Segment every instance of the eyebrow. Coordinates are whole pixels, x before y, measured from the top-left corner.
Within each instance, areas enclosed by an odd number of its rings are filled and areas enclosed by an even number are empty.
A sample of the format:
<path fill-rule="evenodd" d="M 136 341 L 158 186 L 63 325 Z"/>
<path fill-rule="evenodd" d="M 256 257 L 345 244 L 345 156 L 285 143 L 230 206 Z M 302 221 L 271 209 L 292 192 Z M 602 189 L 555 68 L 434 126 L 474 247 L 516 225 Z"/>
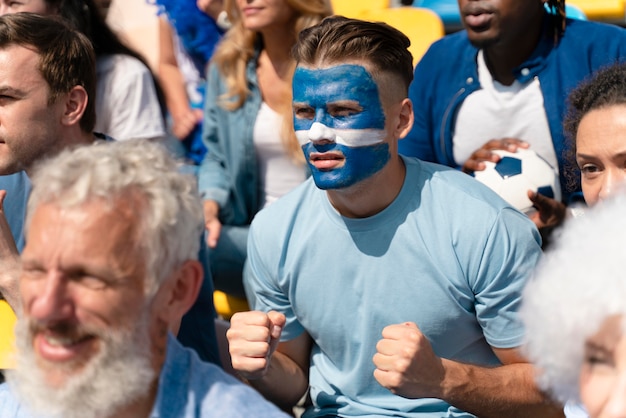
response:
<path fill-rule="evenodd" d="M 579 153 L 576 153 L 576 158 L 592 159 L 596 159 L 599 157 L 595 156 L 586 154 Z M 612 158 L 619 158 L 626 157 L 626 150 L 625 150 L 614 155 Z"/>
<path fill-rule="evenodd" d="M 23 97 L 26 95 L 26 91 L 12 87 L 8 86 L 0 86 L 0 95 L 9 95 L 19 97 Z"/>

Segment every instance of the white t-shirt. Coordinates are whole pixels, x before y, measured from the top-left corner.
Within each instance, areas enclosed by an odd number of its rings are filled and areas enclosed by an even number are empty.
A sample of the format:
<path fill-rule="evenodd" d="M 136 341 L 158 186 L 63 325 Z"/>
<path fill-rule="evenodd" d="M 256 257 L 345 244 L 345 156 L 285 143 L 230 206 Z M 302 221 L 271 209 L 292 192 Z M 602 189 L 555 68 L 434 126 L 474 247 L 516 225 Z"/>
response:
<path fill-rule="evenodd" d="M 117 140 L 122 140 L 146 138 L 163 138 L 166 134 L 165 126 L 151 74 L 148 68 L 138 60 L 127 55 L 118 54 L 101 56 L 97 59 L 96 66 L 97 80 L 96 103 L 96 122 L 94 130 L 108 135 Z"/>
<path fill-rule="evenodd" d="M 528 142 L 531 148 L 558 170 L 557 160 L 544 107 L 544 103 L 539 81 L 536 77 L 523 85 L 516 80 L 512 85 L 506 86 L 493 79 L 488 69 L 481 49 L 478 54 L 478 71 L 480 84 L 482 88 L 469 95 L 459 108 L 453 135 L 453 154 L 456 162 L 461 165 L 469 158 L 471 154 L 492 139 L 500 139 L 508 137 L 521 139 Z"/>
<path fill-rule="evenodd" d="M 305 168 L 291 159 L 286 153 L 280 135 L 282 124 L 282 116 L 271 108 L 263 101 L 255 122 L 253 133 L 253 140 L 257 156 L 259 171 L 260 187 L 264 194 L 264 207 L 274 202 L 306 179 Z"/>

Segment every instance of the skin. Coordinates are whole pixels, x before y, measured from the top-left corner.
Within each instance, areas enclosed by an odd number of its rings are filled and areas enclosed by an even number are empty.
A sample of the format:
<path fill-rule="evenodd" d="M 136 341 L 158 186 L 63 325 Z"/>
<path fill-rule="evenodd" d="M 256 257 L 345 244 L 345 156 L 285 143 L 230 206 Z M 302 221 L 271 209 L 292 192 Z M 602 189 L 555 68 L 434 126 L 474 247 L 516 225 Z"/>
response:
<path fill-rule="evenodd" d="M 286 26 L 291 25 L 295 15 L 295 11 L 289 6 L 285 0 L 235 0 L 245 28 L 257 32 L 267 32 L 272 30 L 276 30 L 282 32 Z"/>
<path fill-rule="evenodd" d="M 505 366 L 485 368 L 441 358 L 434 353 L 429 341 L 414 323 L 406 322 L 385 327 L 380 340 L 376 345 L 377 353 L 372 359 L 375 366 L 374 379 L 393 393 L 407 398 L 436 397 L 482 417 L 495 417 L 562 416 L 561 408 L 550 405 L 537 390 L 533 382 L 533 369 L 516 349 L 492 349 Z M 314 119 L 325 120 L 328 125 L 339 124 L 364 115 L 381 104 L 384 114 L 384 144 L 388 145 L 389 158 L 383 168 L 368 177 L 348 186 L 326 190 L 327 196 L 336 210 L 344 216 L 358 218 L 372 216 L 385 208 L 394 200 L 401 188 L 405 177 L 405 167 L 397 152 L 397 141 L 406 135 L 412 126 L 413 114 L 411 101 L 387 87 L 398 82 L 390 79 L 379 80 L 380 104 L 373 100 L 359 100 L 359 89 L 333 89 L 332 84 L 338 82 L 335 70 L 342 66 L 320 64 L 314 67 L 301 66 L 296 69 L 319 71 L 320 76 L 308 79 L 311 83 L 301 97 L 294 85 L 294 109 L 296 129 L 305 129 Z M 289 341 L 278 343 L 285 321 L 285 316 L 277 312 L 244 312 L 235 314 L 231 319 L 231 327 L 227 334 L 233 367 L 268 398 L 288 408 L 300 399 L 308 385 L 308 372 L 312 338 L 307 332 Z M 316 163 L 304 147 L 305 155 L 315 168 L 333 171 L 355 163 L 349 154 L 332 154 L 329 162 Z M 378 129 L 380 118 L 366 117 L 370 124 L 357 125 L 362 129 Z M 314 144 L 333 142 L 329 139 L 308 139 Z M 363 79 L 352 77 L 354 84 L 363 83 Z"/>
<path fill-rule="evenodd" d="M 197 7 L 215 20 L 217 20 L 220 13 L 223 9 L 223 0 L 196 0 Z"/>
<path fill-rule="evenodd" d="M 101 342 L 97 336 L 89 333 L 89 329 L 105 330 L 128 329 L 138 320 L 146 303 L 144 288 L 144 269 L 137 249 L 128 238 L 136 234 L 135 220 L 127 203 L 120 211 L 111 211 L 100 201 L 93 201 L 75 209 L 63 209 L 53 204 L 43 204 L 34 212 L 23 254 L 23 272 L 20 281 L 24 319 L 31 323 L 35 356 L 48 384 L 54 387 L 62 387 L 71 377 L 80 373 L 82 368 L 101 350 Z M 158 342 L 163 338 L 157 330 L 160 326 L 155 317 L 150 325 L 153 330 L 150 336 Z M 142 408 L 148 413 L 155 395 L 155 383 Z M 155 356 L 154 369 L 159 369 L 164 359 Z"/>
<path fill-rule="evenodd" d="M 536 0 L 529 1 L 505 0 L 458 0 L 462 21 L 467 32 L 469 40 L 476 46 L 483 49 L 488 67 L 495 79 L 503 84 L 510 85 L 514 80 L 512 70 L 526 60 L 536 46 L 540 36 L 542 27 L 543 5 L 544 1 Z"/>
<path fill-rule="evenodd" d="M 342 65 L 323 69 L 314 69 L 298 68 L 294 76 L 294 126 L 317 187 L 324 190 L 348 188 L 370 177 L 384 167 L 390 157 L 388 144 L 385 143 L 385 116 L 380 103 L 377 85 L 364 67 L 355 65 Z M 333 81 L 323 83 L 323 88 L 316 93 L 307 86 L 318 86 L 320 79 Z"/>
<path fill-rule="evenodd" d="M 286 409 L 290 408 L 302 397 L 308 386 L 309 359 L 313 340 L 306 331 L 292 340 L 278 343 L 285 321 L 284 315 L 276 312 L 267 313 L 252 311 L 235 314 L 231 319 L 231 326 L 227 334 L 233 368 L 266 396 Z M 375 106 L 378 112 L 382 103 L 384 114 L 384 130 L 383 143 L 388 145 L 389 159 L 384 167 L 373 175 L 351 186 L 326 191 L 334 207 L 343 215 L 349 217 L 367 217 L 379 212 L 389 205 L 398 194 L 402 186 L 406 169 L 397 153 L 397 140 L 406 135 L 412 126 L 413 112 L 411 102 L 403 95 L 383 95 Z M 345 107 L 342 111 L 352 115 L 368 111 L 357 101 L 347 101 L 341 96 L 340 103 Z M 309 87 L 311 92 L 327 91 L 321 86 L 333 82 L 333 78 L 320 77 L 315 79 L 317 84 Z M 304 111 L 304 115 L 296 116 L 306 118 L 309 106 L 302 102 L 294 102 L 294 114 Z M 334 167 L 327 165 L 326 170 L 335 170 L 347 164 L 353 164 L 347 159 L 332 163 Z M 333 99 L 329 98 L 328 115 L 330 119 L 340 116 L 334 112 Z M 380 129 L 380 119 L 369 118 L 369 122 L 376 120 L 375 128 Z M 335 66 L 321 64 L 315 69 L 327 69 Z M 381 87 L 380 91 L 391 92 L 398 89 Z M 398 85 L 397 80 L 390 80 L 389 85 Z M 324 138 L 317 142 L 330 142 Z M 332 71 L 324 74 L 334 75 Z"/>
<path fill-rule="evenodd" d="M 74 86 L 68 93 L 60 95 L 54 103 L 48 103 L 49 87 L 37 67 L 39 57 L 33 49 L 13 45 L 0 50 L 0 175 L 7 175 L 23 170 L 28 173 L 35 162 L 46 156 L 51 156 L 68 146 L 92 143 L 94 139 L 91 133 L 82 131 L 80 124 L 88 99 L 85 89 L 80 86 Z M 15 274 L 19 261 L 13 238 L 4 218 L 4 211 L 0 208 L 0 264 L 0 292 L 15 311 L 19 311 L 20 300 L 17 290 L 17 280 L 19 276 Z"/>
<path fill-rule="evenodd" d="M 168 327 L 176 323 L 194 301 L 201 284 L 201 269 L 197 262 L 184 263 L 182 268 L 173 272 L 151 299 L 147 299 L 145 259 L 139 245 L 137 208 L 142 204 L 131 197 L 116 199 L 114 211 L 104 200 L 94 199 L 73 208 L 63 208 L 53 202 L 40 205 L 33 213 L 27 236 L 27 244 L 22 254 L 23 270 L 20 285 L 24 320 L 31 324 L 32 343 L 37 363 L 47 384 L 53 387 L 61 387 L 91 362 L 104 346 L 99 334 L 107 331 L 132 330 L 148 309 L 149 315 L 148 327 L 151 344 L 151 363 L 156 376 L 143 397 L 134 401 L 126 408 L 116 412 L 115 416 L 126 417 L 147 416 L 155 400 L 159 373 L 164 362 Z"/>
<path fill-rule="evenodd" d="M 55 140 L 60 137 L 59 122 L 64 116 L 66 109 L 64 100 L 58 100 L 51 105 L 48 104 L 49 92 L 48 84 L 37 69 L 38 61 L 38 55 L 35 51 L 19 46 L 11 46 L 0 51 L 0 174 L 4 175 L 13 173 L 23 169 L 28 169 L 33 162 L 39 159 L 46 153 L 59 148 L 59 143 Z"/>
<path fill-rule="evenodd" d="M 295 33 L 293 29 L 296 16 L 296 11 L 290 7 L 285 0 L 237 0 L 236 4 L 245 28 L 260 34 L 263 39 L 263 49 L 259 55 L 257 69 L 256 69 L 259 86 L 263 100 L 269 107 L 280 113 L 283 109 L 284 97 L 291 97 L 291 81 L 293 73 L 294 63 L 290 53 L 292 46 L 296 43 Z M 211 249 L 216 247 L 221 233 L 222 225 L 219 219 L 220 208 L 217 202 L 210 200 L 205 200 L 203 204 L 205 220 L 205 226 L 207 230 L 207 244 Z"/>
<path fill-rule="evenodd" d="M 626 337 L 623 332 L 623 319 L 621 315 L 608 316 L 597 332 L 586 340 L 585 345 L 584 361 L 580 376 L 580 392 L 581 398 L 591 418 L 614 418 L 626 416 L 626 363 Z"/>
<path fill-rule="evenodd" d="M 48 5 L 45 0 L 2 0 L 0 3 L 0 15 L 12 13 L 23 12 L 29 12 L 41 14 L 46 15 L 55 13 L 55 10 Z"/>
<path fill-rule="evenodd" d="M 177 61 L 173 41 L 173 30 L 169 22 L 163 16 L 159 20 L 159 61 L 158 65 L 159 77 L 165 94 L 167 106 L 170 112 L 172 119 L 172 133 L 180 140 L 184 140 L 202 119 L 203 115 L 202 109 L 192 109 L 189 104 L 183 76 L 180 71 Z"/>
<path fill-rule="evenodd" d="M 609 197 L 617 191 L 621 190 L 620 186 L 626 179 L 626 113 L 626 105 L 614 105 L 589 111 L 581 120 L 576 136 L 576 160 L 581 172 L 581 184 L 584 197 L 587 204 L 591 206 Z"/>
<path fill-rule="evenodd" d="M 515 79 L 513 70 L 524 62 L 534 50 L 540 38 L 545 1 L 487 0 L 478 2 L 473 0 L 458 0 L 463 23 L 470 41 L 476 46 L 483 49 L 487 65 L 494 79 L 505 85 L 511 85 Z M 501 157 L 490 151 L 498 149 L 514 152 L 519 148 L 528 148 L 528 143 L 517 138 L 495 138 L 487 141 L 464 162 L 462 170 L 467 173 L 486 169 L 485 161 L 497 162 Z M 565 216 L 565 205 L 555 200 L 529 191 L 528 195 L 538 210 L 530 217 L 540 230 L 556 226 L 561 223 Z"/>

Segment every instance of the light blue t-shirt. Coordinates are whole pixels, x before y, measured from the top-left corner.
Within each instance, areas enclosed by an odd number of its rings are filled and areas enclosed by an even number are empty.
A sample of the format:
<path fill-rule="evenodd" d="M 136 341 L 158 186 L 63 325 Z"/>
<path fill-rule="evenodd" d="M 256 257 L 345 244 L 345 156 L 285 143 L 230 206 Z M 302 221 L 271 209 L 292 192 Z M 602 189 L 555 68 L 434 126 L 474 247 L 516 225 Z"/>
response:
<path fill-rule="evenodd" d="M 407 399 L 392 394 L 375 381 L 372 358 L 384 326 L 410 321 L 415 322 L 441 357 L 486 366 L 500 364 L 490 347 L 511 348 L 521 345 L 523 332 L 517 313 L 524 283 L 541 254 L 539 234 L 532 222 L 471 177 L 452 169 L 406 158 L 407 175 L 401 191 L 392 204 L 380 213 L 366 219 L 351 219 L 340 216 L 331 205 L 325 192 L 317 189 L 311 179 L 258 214 L 252 225 L 248 246 L 249 270 L 245 280 L 248 294 L 254 298 L 253 309 L 280 311 L 288 317 L 282 338 L 287 341 L 306 331 L 313 339 L 310 373 L 311 394 L 314 406 L 305 413 L 305 417 L 339 416 L 472 417 L 438 399 Z"/>
<path fill-rule="evenodd" d="M 168 341 L 166 360 L 161 372 L 157 397 L 154 407 L 148 418 L 257 418 L 288 418 L 289 416 L 263 398 L 258 392 L 229 375 L 216 365 L 210 363 L 202 362 L 194 351 L 184 347 L 170 334 Z M 6 383 L 0 386 L 0 418 L 37 418 L 26 411 L 25 407 L 21 406 Z"/>

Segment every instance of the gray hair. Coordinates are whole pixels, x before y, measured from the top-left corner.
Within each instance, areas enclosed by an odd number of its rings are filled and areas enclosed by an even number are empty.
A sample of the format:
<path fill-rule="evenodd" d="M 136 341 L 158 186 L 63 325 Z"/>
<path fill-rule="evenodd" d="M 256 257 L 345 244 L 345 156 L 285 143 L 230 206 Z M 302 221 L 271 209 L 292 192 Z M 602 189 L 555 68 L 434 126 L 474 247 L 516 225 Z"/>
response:
<path fill-rule="evenodd" d="M 613 198 L 600 203 L 587 212 L 584 217 L 570 220 L 560 233 L 553 248 L 547 253 L 524 290 L 521 311 L 521 316 L 526 328 L 525 355 L 538 367 L 538 382 L 543 389 L 548 390 L 559 401 L 580 400 L 578 381 L 584 358 L 585 341 L 597 331 L 607 317 L 616 314 L 626 315 L 626 275 L 624 264 L 626 257 L 626 248 L 624 241 L 626 234 L 626 194 L 620 193 Z"/>
<path fill-rule="evenodd" d="M 148 293 L 153 293 L 164 279 L 179 265 L 186 260 L 197 259 L 203 227 L 202 203 L 198 193 L 194 175 L 181 172 L 182 165 L 169 155 L 163 146 L 149 141 L 133 139 L 121 142 L 98 141 L 92 145 L 68 149 L 49 159 L 43 161 L 35 167 L 31 180 L 33 187 L 29 200 L 25 228 L 29 226 L 32 215 L 38 206 L 45 203 L 53 203 L 62 207 L 75 207 L 93 199 L 101 199 L 113 209 L 116 203 L 124 199 L 138 202 L 135 215 L 138 225 L 139 246 L 145 255 L 147 277 L 146 281 Z"/>

